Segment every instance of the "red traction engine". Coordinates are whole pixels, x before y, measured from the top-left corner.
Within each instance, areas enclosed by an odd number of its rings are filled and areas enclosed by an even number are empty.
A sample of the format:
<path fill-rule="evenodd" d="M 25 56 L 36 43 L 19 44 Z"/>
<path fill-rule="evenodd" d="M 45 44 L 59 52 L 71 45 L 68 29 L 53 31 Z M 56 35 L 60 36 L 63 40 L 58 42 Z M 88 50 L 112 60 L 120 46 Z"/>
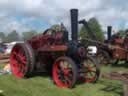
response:
<path fill-rule="evenodd" d="M 98 56 L 99 54 L 99 58 L 102 57 L 101 63 L 104 64 L 110 64 L 108 63 L 118 64 L 119 61 L 127 61 L 124 63 L 127 63 L 128 59 L 128 32 L 126 32 L 124 38 L 122 35 L 121 37 L 119 33 L 117 33 L 113 35 L 111 35 L 112 31 L 112 26 L 108 26 L 108 33 L 107 31 L 108 36 L 108 40 L 105 40 L 107 41 L 103 44 L 106 46 L 104 46 L 101 44 L 100 50 Z"/>
<path fill-rule="evenodd" d="M 43 72 L 47 72 L 52 74 L 53 80 L 57 86 L 64 88 L 70 88 L 74 86 L 77 80 L 79 81 L 79 80 L 90 83 L 95 82 L 96 82 L 99 76 L 100 72 L 96 60 L 92 57 L 88 55 L 87 56 L 87 51 L 85 47 L 80 44 L 77 39 L 78 37 L 77 35 L 78 31 L 78 10 L 76 9 L 72 9 L 71 12 L 71 23 L 72 35 L 71 33 L 72 40 L 68 40 L 68 32 L 63 28 L 60 32 L 56 32 L 56 31 L 52 29 L 48 29 L 42 34 L 38 36 L 34 37 L 29 40 L 25 41 L 25 43 L 19 43 L 14 46 L 12 50 L 10 58 L 10 62 L 12 70 L 12 72 L 16 77 L 23 78 L 32 76 L 34 73 Z"/>
<path fill-rule="evenodd" d="M 128 38 L 127 34 L 124 38 L 120 36 L 118 36 L 114 38 L 112 43 L 109 44 L 112 44 L 108 47 L 108 51 L 112 59 L 116 60 L 115 61 L 114 63 L 116 64 L 120 61 L 125 61 L 126 64 L 128 60 Z"/>

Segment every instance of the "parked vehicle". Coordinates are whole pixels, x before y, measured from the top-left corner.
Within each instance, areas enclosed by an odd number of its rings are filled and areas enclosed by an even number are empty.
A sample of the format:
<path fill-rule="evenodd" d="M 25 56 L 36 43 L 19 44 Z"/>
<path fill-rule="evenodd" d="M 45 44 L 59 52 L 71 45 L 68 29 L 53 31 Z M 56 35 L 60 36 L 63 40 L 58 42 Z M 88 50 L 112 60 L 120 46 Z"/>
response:
<path fill-rule="evenodd" d="M 15 42 L 5 43 L 6 46 L 4 52 L 6 54 L 10 54 L 12 50 L 12 48 L 13 48 L 15 44 L 19 43 L 23 43 L 23 41 L 13 41 Z"/>
<path fill-rule="evenodd" d="M 92 42 L 94 42 L 97 47 L 98 51 L 97 49 L 97 54 L 96 56 L 99 61 L 100 59 L 100 63 L 103 64 L 107 64 L 112 62 L 112 60 L 115 60 L 116 64 L 117 62 L 117 61 L 121 60 L 128 61 L 128 32 L 126 32 L 126 36 L 122 38 L 122 37 L 119 36 L 119 34 L 114 34 L 116 35 L 111 36 L 111 32 L 112 28 L 110 25 L 108 28 L 108 40 L 107 40 L 103 43 L 99 41 L 98 40 L 95 34 L 88 25 L 89 24 L 85 21 L 87 20 L 82 20 L 81 23 L 84 24 L 84 25 L 87 29 L 90 34 L 91 32 L 91 34 L 95 40 L 91 39 L 92 40 L 88 39 L 88 40 Z"/>
<path fill-rule="evenodd" d="M 54 81 L 57 86 L 66 88 L 70 88 L 74 86 L 78 80 L 82 80 L 82 81 L 90 83 L 95 82 L 98 80 L 100 72 L 97 61 L 91 56 L 86 54 L 88 53 L 88 52 L 86 48 L 78 42 L 78 35 L 77 37 L 78 31 L 78 10 L 76 9 L 72 9 L 71 12 L 71 22 L 72 36 L 71 34 L 72 40 L 68 40 L 68 32 L 64 28 L 60 28 L 63 30 L 57 32 L 51 28 L 46 30 L 43 34 L 34 37 L 29 40 L 25 41 L 25 43 L 17 43 L 13 48 L 11 52 L 10 60 L 12 71 L 12 72 L 15 76 L 20 78 L 29 77 L 33 74 L 37 72 L 45 72 L 52 73 L 52 76 Z"/>
<path fill-rule="evenodd" d="M 2 43 L 0 43 L 0 53 L 4 53 L 5 52 L 6 46 Z"/>

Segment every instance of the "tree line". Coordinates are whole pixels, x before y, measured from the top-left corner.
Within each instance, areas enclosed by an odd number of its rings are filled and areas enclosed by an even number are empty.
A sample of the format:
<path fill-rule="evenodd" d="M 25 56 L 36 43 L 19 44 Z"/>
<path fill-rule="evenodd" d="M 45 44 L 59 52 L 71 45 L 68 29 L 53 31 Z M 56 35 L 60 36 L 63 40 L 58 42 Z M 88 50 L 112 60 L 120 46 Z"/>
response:
<path fill-rule="evenodd" d="M 34 31 L 23 32 L 22 31 L 20 35 L 16 30 L 12 30 L 14 31 L 8 33 L 8 34 L 3 33 L 5 32 L 0 32 L 0 38 L 1 38 L 3 42 L 9 42 L 18 41 L 22 41 L 27 40 L 33 37 L 34 36 L 38 35 L 38 32 Z"/>

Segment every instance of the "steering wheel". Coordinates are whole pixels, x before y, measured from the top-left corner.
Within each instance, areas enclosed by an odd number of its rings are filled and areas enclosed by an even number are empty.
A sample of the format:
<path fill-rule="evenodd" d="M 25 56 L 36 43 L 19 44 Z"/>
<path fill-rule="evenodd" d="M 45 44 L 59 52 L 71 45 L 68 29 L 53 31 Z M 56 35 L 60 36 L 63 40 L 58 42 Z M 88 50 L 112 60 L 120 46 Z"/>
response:
<path fill-rule="evenodd" d="M 55 36 L 56 35 L 56 31 L 52 29 L 48 29 L 44 31 L 43 35 L 48 35 Z"/>

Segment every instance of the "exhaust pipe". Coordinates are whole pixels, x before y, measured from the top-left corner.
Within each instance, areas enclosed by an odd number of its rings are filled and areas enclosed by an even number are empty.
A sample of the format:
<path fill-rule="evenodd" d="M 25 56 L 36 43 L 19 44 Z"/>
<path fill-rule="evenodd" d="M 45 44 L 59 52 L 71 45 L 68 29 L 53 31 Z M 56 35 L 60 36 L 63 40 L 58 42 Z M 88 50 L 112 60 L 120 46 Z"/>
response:
<path fill-rule="evenodd" d="M 108 41 L 111 40 L 112 32 L 112 26 L 108 26 L 107 29 L 107 39 Z"/>
<path fill-rule="evenodd" d="M 76 41 L 77 43 L 78 39 L 78 9 L 72 9 L 70 10 L 71 18 L 71 35 L 72 41 Z"/>

